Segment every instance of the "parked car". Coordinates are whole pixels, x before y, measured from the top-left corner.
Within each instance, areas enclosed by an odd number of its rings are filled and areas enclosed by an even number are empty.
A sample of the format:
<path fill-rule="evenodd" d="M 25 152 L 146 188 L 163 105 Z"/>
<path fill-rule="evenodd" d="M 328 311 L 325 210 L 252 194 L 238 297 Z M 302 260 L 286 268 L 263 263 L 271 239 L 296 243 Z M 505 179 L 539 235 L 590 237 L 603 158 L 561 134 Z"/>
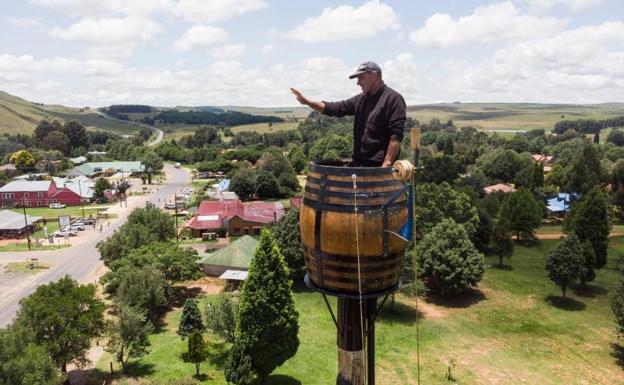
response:
<path fill-rule="evenodd" d="M 80 221 L 86 225 L 93 225 L 97 223 L 97 222 L 96 218 L 88 217 L 90 218 L 81 218 Z"/>
<path fill-rule="evenodd" d="M 55 232 L 54 231 L 54 236 L 57 237 L 75 236 L 79 235 L 78 234 L 76 230 L 73 230 L 67 227 L 60 229 Z"/>
<path fill-rule="evenodd" d="M 65 204 L 57 203 L 51 203 L 48 208 L 57 209 L 65 208 L 66 206 Z"/>
<path fill-rule="evenodd" d="M 178 169 L 181 168 L 181 164 L 179 163 L 175 163 L 174 167 Z"/>
<path fill-rule="evenodd" d="M 81 222 L 75 222 L 70 225 L 70 229 L 73 230 L 80 231 L 84 231 L 85 229 L 85 224 Z"/>
<path fill-rule="evenodd" d="M 175 204 L 171 202 L 167 202 L 166 204 L 165 202 L 164 208 L 167 209 L 175 209 L 176 207 L 176 205 Z"/>

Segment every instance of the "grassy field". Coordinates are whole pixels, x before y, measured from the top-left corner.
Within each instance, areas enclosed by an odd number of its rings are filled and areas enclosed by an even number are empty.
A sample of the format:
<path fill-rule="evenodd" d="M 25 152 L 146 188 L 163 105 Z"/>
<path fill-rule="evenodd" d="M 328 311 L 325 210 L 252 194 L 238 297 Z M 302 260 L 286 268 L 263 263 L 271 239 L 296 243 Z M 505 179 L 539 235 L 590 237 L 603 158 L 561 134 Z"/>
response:
<path fill-rule="evenodd" d="M 22 241 L 23 242 L 18 242 L 0 245 L 0 252 L 10 252 L 25 251 L 29 251 L 28 246 L 26 242 Z M 58 249 L 66 247 L 69 247 L 69 245 L 65 245 L 59 244 L 48 246 L 36 246 L 34 242 L 31 245 L 31 249 L 39 251 L 40 250 L 51 250 Z"/>
<path fill-rule="evenodd" d="M 34 266 L 29 262 L 9 262 L 5 267 L 5 273 L 36 273 L 42 270 L 50 269 L 50 265 L 45 264 L 40 262 Z"/>
<path fill-rule="evenodd" d="M 0 132 L 13 134 L 20 133 L 28 133 L 33 132 L 38 123 L 43 119 L 58 119 L 62 121 L 76 120 L 80 122 L 90 130 L 103 130 L 113 132 L 119 134 L 129 134 L 139 129 L 135 124 L 118 122 L 103 118 L 98 114 L 90 110 L 53 105 L 44 105 L 27 101 L 18 97 L 0 91 Z"/>
<path fill-rule="evenodd" d="M 27 208 L 26 213 L 31 216 L 38 216 L 46 218 L 57 218 L 60 216 L 68 215 L 72 217 L 82 217 L 82 206 L 68 206 L 61 209 L 53 209 L 46 207 L 41 207 Z M 98 210 L 107 208 L 113 205 L 101 205 L 99 204 L 94 206 L 85 205 L 84 210 L 85 216 L 89 218 L 89 214 L 96 218 Z M 12 209 L 13 211 L 22 214 L 24 209 Z"/>
<path fill-rule="evenodd" d="M 408 106 L 408 115 L 422 122 L 428 122 L 433 118 L 437 118 L 444 123 L 448 120 L 453 120 L 456 127 L 469 126 L 486 130 L 519 130 L 542 129 L 551 130 L 557 122 L 563 119 L 573 120 L 578 119 L 601 119 L 621 115 L 624 110 L 624 105 L 614 103 L 594 105 L 567 105 L 545 104 L 518 104 L 496 103 L 462 103 L 460 104 L 445 104 Z"/>
<path fill-rule="evenodd" d="M 296 129 L 298 126 L 298 122 L 281 122 L 277 123 L 273 123 L 270 128 L 268 123 L 259 123 L 236 126 L 231 128 L 234 133 L 245 131 L 254 131 L 262 134 Z"/>
<path fill-rule="evenodd" d="M 617 343 L 613 318 L 608 301 L 608 294 L 620 275 L 615 268 L 615 257 L 624 248 L 624 238 L 613 238 L 609 245 L 610 264 L 601 270 L 587 292 L 571 290 L 566 300 L 561 297 L 560 290 L 548 279 L 544 270 L 544 257 L 557 241 L 542 241 L 531 247 L 517 245 L 512 259 L 506 261 L 504 268 L 488 267 L 478 290 L 472 291 L 459 300 L 451 301 L 433 297 L 419 300 L 419 313 L 414 298 L 398 296 L 395 305 L 384 308 L 377 322 L 377 383 L 381 385 L 417 384 L 416 315 L 420 313 L 420 372 L 422 384 L 449 384 L 445 377 L 449 360 L 456 359 L 457 365 L 453 371 L 456 384 L 514 384 L 621 384 L 624 366 L 624 346 Z M 337 367 L 335 342 L 336 331 L 321 296 L 298 285 L 295 298 L 300 315 L 300 346 L 296 355 L 275 371 L 269 382 L 273 385 L 319 384 L 334 384 Z M 135 376 L 148 378 L 164 384 L 193 374 L 193 365 L 181 362 L 180 355 L 187 345 L 175 334 L 181 311 L 176 310 L 167 314 L 164 329 L 151 337 L 152 349 L 150 354 L 134 363 L 131 371 Z M 228 347 L 211 336 L 213 342 L 211 358 L 201 366 L 207 376 L 202 383 L 226 385 L 220 369 Z M 99 378 L 106 372 L 110 358 L 106 355 L 98 362 Z M 497 258 L 487 258 L 488 266 L 497 263 Z"/>

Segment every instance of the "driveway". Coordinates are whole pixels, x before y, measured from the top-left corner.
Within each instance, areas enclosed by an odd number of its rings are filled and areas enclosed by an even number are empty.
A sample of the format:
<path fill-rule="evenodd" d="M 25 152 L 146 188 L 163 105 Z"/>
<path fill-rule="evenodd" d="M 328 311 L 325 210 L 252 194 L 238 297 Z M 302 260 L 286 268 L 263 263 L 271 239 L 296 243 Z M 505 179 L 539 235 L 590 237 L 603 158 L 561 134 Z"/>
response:
<path fill-rule="evenodd" d="M 99 254 L 95 246 L 98 242 L 107 238 L 118 228 L 125 223 L 129 214 L 133 208 L 142 207 L 149 201 L 161 208 L 167 199 L 171 199 L 176 191 L 180 188 L 189 185 L 191 179 L 187 170 L 177 169 L 170 165 L 165 165 L 164 170 L 167 177 L 165 186 L 154 186 L 159 189 L 148 196 L 137 196 L 128 198 L 128 210 L 120 210 L 117 218 L 111 218 L 107 225 L 107 220 L 101 221 L 104 225 L 102 233 L 97 230 L 87 230 L 79 237 L 84 237 L 85 241 L 77 241 L 73 246 L 62 249 L 46 251 L 20 252 L 0 252 L 0 265 L 16 261 L 25 261 L 32 258 L 37 258 L 44 263 L 50 264 L 51 268 L 37 274 L 9 274 L 0 272 L 0 327 L 4 327 L 12 320 L 18 309 L 21 298 L 30 295 L 40 285 L 55 281 L 67 274 L 71 276 L 80 283 L 90 283 L 95 282 L 103 267 Z"/>

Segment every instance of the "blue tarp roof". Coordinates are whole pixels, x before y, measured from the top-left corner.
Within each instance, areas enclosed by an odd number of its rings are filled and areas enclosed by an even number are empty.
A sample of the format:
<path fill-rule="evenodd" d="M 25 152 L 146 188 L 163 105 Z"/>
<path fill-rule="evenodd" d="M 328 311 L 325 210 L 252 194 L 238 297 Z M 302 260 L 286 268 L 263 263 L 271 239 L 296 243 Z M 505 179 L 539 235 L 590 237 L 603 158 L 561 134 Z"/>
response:
<path fill-rule="evenodd" d="M 571 194 L 565 193 L 559 193 L 557 197 L 549 199 L 547 202 L 547 209 L 551 212 L 567 212 L 570 207 L 570 202 Z"/>
<path fill-rule="evenodd" d="M 223 179 L 219 184 L 219 190 L 222 191 L 226 191 L 229 189 L 230 181 L 229 179 Z"/>

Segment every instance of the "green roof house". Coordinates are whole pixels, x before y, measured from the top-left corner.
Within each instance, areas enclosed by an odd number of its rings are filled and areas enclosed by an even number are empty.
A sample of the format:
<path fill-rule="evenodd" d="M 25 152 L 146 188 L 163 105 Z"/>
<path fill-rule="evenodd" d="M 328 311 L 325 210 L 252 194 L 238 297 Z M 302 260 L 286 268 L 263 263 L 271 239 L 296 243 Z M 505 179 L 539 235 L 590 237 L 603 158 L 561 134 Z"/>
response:
<path fill-rule="evenodd" d="M 110 176 L 121 173 L 128 176 L 137 173 L 143 172 L 144 168 L 140 161 L 112 161 L 110 162 L 89 162 L 75 167 L 68 171 L 68 176 L 73 177 L 82 175 L 89 177 Z"/>
<path fill-rule="evenodd" d="M 249 235 L 245 235 L 218 251 L 206 255 L 197 262 L 201 265 L 206 275 L 219 277 L 227 270 L 239 270 L 244 271 L 248 270 L 256 248 L 259 241 Z"/>

